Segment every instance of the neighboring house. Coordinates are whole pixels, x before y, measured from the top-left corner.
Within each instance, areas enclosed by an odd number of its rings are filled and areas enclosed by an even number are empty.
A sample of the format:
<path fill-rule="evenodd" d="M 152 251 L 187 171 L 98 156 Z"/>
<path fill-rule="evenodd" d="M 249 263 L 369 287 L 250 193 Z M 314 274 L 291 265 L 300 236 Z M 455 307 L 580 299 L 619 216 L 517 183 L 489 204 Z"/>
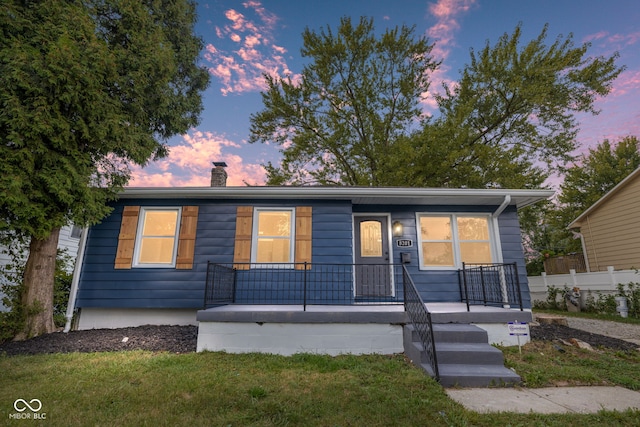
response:
<path fill-rule="evenodd" d="M 638 221 L 640 214 L 640 168 L 638 168 L 596 202 L 570 224 L 568 228 L 578 230 L 580 234 L 588 272 L 605 271 L 611 266 L 618 270 L 636 269 L 640 267 L 640 228 Z"/>
<path fill-rule="evenodd" d="M 412 335 L 404 325 L 411 322 L 428 348 L 433 322 L 486 324 L 483 342 L 504 342 L 508 322 L 527 322 L 532 319 L 517 209 L 552 196 L 548 190 L 513 190 L 341 187 L 215 187 L 197 188 L 127 188 L 114 205 L 112 214 L 88 230 L 71 304 L 77 308 L 77 329 L 122 327 L 149 324 L 199 324 L 198 350 L 257 351 L 287 354 L 303 351 L 327 353 L 400 353 Z M 464 269 L 463 263 L 483 264 Z M 430 329 L 422 331 L 425 321 Z"/>
<path fill-rule="evenodd" d="M 75 261 L 77 255 L 81 230 L 78 226 L 66 226 L 61 228 L 59 238 L 58 249 L 64 251 L 69 256 L 72 261 Z M 11 262 L 11 258 L 7 253 L 4 248 L 0 248 L 0 267 L 3 268 Z M 2 299 L 3 295 L 0 288 L 0 311 L 4 311 L 8 309 L 2 304 Z M 73 265 L 69 265 L 69 272 L 73 271 Z M 0 281 L 4 278 L 0 276 Z M 26 262 L 26 257 L 24 261 Z"/>

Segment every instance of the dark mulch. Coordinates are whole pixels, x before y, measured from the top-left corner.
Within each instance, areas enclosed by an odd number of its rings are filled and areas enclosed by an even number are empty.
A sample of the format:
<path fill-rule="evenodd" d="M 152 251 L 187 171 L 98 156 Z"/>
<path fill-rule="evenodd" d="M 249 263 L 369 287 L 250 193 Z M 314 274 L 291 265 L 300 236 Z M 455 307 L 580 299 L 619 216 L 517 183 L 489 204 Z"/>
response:
<path fill-rule="evenodd" d="M 67 333 L 58 332 L 36 337 L 25 341 L 7 342 L 0 344 L 0 355 L 22 355 L 56 353 L 85 352 L 101 352 L 131 350 L 164 351 L 175 353 L 187 353 L 196 351 L 197 331 L 197 326 L 149 326 L 145 326 L 115 329 L 101 329 L 74 331 Z M 575 338 L 588 343 L 595 348 L 604 347 L 617 350 L 635 350 L 638 345 L 617 339 L 570 328 L 566 326 L 541 324 L 540 326 L 531 326 L 530 331 L 532 340 L 556 341 L 562 339 L 566 341 Z"/>
<path fill-rule="evenodd" d="M 596 334 L 562 325 L 552 324 L 542 324 L 530 327 L 530 331 L 532 340 L 545 341 L 556 341 L 561 340 L 568 341 L 573 338 L 586 342 L 594 348 L 607 348 L 617 350 L 628 351 L 638 349 L 638 345 L 633 343 L 603 335 Z"/>
<path fill-rule="evenodd" d="M 116 329 L 100 329 L 73 331 L 67 333 L 57 332 L 36 337 L 28 340 L 7 342 L 0 344 L 0 354 L 15 355 L 53 353 L 88 352 L 101 352 L 131 350 L 165 351 L 176 353 L 196 352 L 197 326 L 145 326 Z"/>

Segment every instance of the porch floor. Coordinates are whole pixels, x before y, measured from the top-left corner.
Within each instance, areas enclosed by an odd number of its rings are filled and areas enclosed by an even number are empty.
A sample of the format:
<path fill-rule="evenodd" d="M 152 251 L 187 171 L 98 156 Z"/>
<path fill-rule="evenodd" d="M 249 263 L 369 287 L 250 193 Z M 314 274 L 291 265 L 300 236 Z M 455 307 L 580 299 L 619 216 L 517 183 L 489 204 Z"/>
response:
<path fill-rule="evenodd" d="M 197 320 L 201 322 L 254 322 L 289 323 L 407 323 L 406 313 L 402 304 L 364 305 L 306 305 L 306 311 L 303 305 L 253 305 L 231 304 L 198 311 Z M 453 302 L 444 303 L 426 303 L 427 308 L 431 313 L 433 323 L 487 323 L 532 322 L 532 314 L 530 310 L 521 311 L 517 309 L 487 306 L 470 305 L 469 312 L 465 303 Z"/>

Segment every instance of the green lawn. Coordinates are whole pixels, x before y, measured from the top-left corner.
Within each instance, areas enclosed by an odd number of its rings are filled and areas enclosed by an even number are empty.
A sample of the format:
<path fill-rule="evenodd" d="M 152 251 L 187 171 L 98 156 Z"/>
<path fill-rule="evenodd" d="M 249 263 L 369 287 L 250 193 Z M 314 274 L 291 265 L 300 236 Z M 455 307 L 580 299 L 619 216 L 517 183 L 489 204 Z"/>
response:
<path fill-rule="evenodd" d="M 179 426 L 423 426 L 432 425 L 455 426 L 537 425 L 541 426 L 636 425 L 640 416 L 638 411 L 589 415 L 490 414 L 482 415 L 468 411 L 448 397 L 440 386 L 406 361 L 403 356 L 340 356 L 297 355 L 290 357 L 254 354 L 236 355 L 221 353 L 179 354 L 137 352 L 0 357 L 0 425 L 15 425 L 116 426 Z M 554 353 L 552 348 L 526 345 L 521 356 L 515 348 L 506 350 L 508 365 L 515 366 L 530 386 L 542 386 L 567 379 L 579 373 L 580 383 L 619 384 L 632 389 L 640 389 L 640 356 L 614 353 L 588 354 L 581 350 Z M 20 398 L 41 400 L 46 420 L 39 422 L 12 419 L 14 401 Z"/>

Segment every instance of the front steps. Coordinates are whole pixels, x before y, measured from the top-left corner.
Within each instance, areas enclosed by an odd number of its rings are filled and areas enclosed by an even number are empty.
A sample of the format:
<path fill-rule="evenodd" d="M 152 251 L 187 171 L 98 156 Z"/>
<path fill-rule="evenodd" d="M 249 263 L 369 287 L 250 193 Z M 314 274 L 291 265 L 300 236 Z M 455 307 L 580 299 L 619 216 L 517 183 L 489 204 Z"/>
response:
<path fill-rule="evenodd" d="M 488 343 L 488 337 L 486 331 L 476 326 L 467 324 L 446 323 L 448 324 L 433 324 L 434 337 L 441 385 L 445 387 L 480 387 L 514 385 L 520 383 L 521 379 L 516 373 L 504 367 L 504 358 L 502 352 Z M 428 364 L 422 350 L 422 345 L 412 325 L 408 324 L 404 328 L 404 344 L 405 352 L 412 362 L 426 371 L 430 376 L 434 376 L 432 369 Z"/>

